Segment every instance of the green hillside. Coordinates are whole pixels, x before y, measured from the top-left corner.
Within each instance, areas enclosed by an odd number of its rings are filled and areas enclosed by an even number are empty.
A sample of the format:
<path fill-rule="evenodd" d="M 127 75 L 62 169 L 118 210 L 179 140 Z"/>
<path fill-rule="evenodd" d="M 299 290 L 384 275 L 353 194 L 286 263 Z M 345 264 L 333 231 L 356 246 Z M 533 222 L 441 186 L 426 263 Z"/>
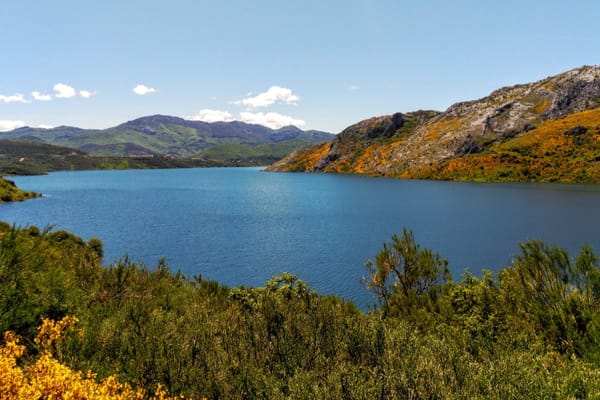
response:
<path fill-rule="evenodd" d="M 38 142 L 33 142 L 10 140 L 0 140 L 0 175 L 22 175 L 43 174 L 54 171 L 73 170 L 131 169 L 178 168 L 227 166 L 244 166 L 267 165 L 281 158 L 293 150 L 312 143 L 302 139 L 294 139 L 280 142 L 257 145 L 241 144 L 222 144 L 196 154 L 192 157 L 180 158 L 155 154 L 147 154 L 123 156 L 104 156 L 92 155 L 80 150 Z M 3 180 L 0 193 L 3 202 L 23 200 L 37 196 L 18 189 L 10 182 Z"/>
<path fill-rule="evenodd" d="M 230 164 L 239 163 L 247 164 L 252 163 L 259 165 L 269 165 L 297 149 L 306 147 L 314 143 L 303 139 L 294 139 L 280 142 L 255 145 L 243 144 L 222 144 L 211 147 L 198 153 L 195 157 L 202 157 L 206 159 L 222 161 Z"/>
<path fill-rule="evenodd" d="M 59 146 L 50 145 L 43 143 L 8 140 L 0 140 L 0 174 L 9 175 L 20 175 L 43 174 L 48 172 L 64 170 L 126 169 L 167 168 L 174 168 L 222 166 L 223 162 L 200 159 L 180 159 L 155 155 L 137 158 L 132 156 L 126 157 L 94 156 L 81 151 Z"/>
<path fill-rule="evenodd" d="M 23 140 L 63 146 L 87 152 L 93 155 L 106 156 L 155 155 L 172 155 L 180 158 L 191 157 L 202 151 L 218 145 L 229 144 L 242 144 L 254 146 L 262 144 L 274 144 L 287 141 L 298 140 L 305 142 L 321 142 L 330 140 L 335 136 L 328 133 L 317 131 L 303 131 L 293 126 L 286 127 L 275 130 L 259 125 L 252 125 L 237 121 L 208 123 L 200 121 L 191 121 L 169 116 L 156 115 L 140 118 L 104 130 L 94 130 L 63 126 L 50 129 L 45 129 L 24 127 L 0 134 L 0 139 Z"/>

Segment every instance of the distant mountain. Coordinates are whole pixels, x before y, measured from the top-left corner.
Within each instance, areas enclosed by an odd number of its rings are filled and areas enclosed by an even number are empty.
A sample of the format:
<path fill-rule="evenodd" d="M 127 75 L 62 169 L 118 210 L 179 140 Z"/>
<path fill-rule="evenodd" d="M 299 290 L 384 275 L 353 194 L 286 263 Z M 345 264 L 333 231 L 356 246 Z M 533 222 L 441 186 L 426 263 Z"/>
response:
<path fill-rule="evenodd" d="M 600 66 L 584 66 L 537 82 L 498 89 L 483 99 L 454 104 L 444 112 L 432 111 L 421 111 L 377 117 L 362 121 L 345 129 L 331 142 L 296 151 L 269 168 L 274 171 L 309 171 L 355 173 L 406 178 L 466 180 L 479 181 L 533 181 L 600 182 Z"/>
<path fill-rule="evenodd" d="M 247 165 L 269 165 L 281 159 L 295 150 L 315 144 L 304 139 L 290 139 L 274 143 L 266 143 L 257 145 L 241 144 L 224 144 L 211 147 L 198 153 L 196 157 L 214 161 L 226 163 L 232 165 L 240 164 Z"/>
<path fill-rule="evenodd" d="M 38 142 L 6 140 L 0 140 L 0 175 L 21 175 L 42 174 L 53 171 L 64 170 L 128 169 L 173 168 L 216 166 L 226 165 L 223 161 L 197 158 L 193 159 L 187 159 L 159 156 L 122 157 L 118 156 L 94 156 L 79 150 Z"/>
<path fill-rule="evenodd" d="M 191 157 L 202 151 L 217 145 L 241 144 L 251 146 L 295 140 L 303 145 L 331 140 L 335 135 L 318 131 L 304 131 L 294 126 L 290 126 L 275 130 L 259 125 L 247 124 L 239 121 L 210 123 L 199 121 L 191 121 L 172 116 L 154 115 L 136 119 L 111 128 L 100 130 L 83 129 L 74 127 L 62 126 L 51 129 L 43 129 L 26 127 L 0 134 L 0 139 L 23 140 L 58 145 L 84 151 L 94 155 L 113 156 L 152 155 L 163 155 L 168 154 L 180 157 Z"/>

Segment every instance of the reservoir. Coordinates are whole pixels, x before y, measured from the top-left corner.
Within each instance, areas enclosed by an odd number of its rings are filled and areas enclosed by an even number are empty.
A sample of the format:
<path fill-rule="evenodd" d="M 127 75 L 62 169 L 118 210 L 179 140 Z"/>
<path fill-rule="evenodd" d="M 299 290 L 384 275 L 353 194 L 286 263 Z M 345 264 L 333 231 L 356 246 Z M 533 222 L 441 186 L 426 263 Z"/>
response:
<path fill-rule="evenodd" d="M 122 255 L 142 261 L 151 269 L 163 256 L 173 271 L 180 271 L 189 276 L 197 275 L 231 286 L 261 286 L 270 278 L 283 272 L 294 273 L 318 293 L 339 295 L 365 308 L 375 300 L 359 282 L 366 273 L 365 263 L 380 251 L 382 244 L 405 227 L 413 231 L 417 242 L 445 257 L 456 280 L 466 268 L 479 277 L 483 268 L 495 271 L 509 265 L 522 241 L 538 239 L 565 247 L 573 258 L 583 244 L 589 244 L 600 253 L 600 186 L 553 184 L 492 184 L 402 180 L 348 175 L 262 172 L 261 168 L 211 168 L 194 169 L 56 172 L 43 176 L 12 177 L 20 188 L 44 193 L 43 198 L 18 203 L 0 204 L 0 220 L 21 226 L 53 226 L 54 230 L 67 230 L 86 239 L 97 237 L 103 240 L 106 266 Z"/>

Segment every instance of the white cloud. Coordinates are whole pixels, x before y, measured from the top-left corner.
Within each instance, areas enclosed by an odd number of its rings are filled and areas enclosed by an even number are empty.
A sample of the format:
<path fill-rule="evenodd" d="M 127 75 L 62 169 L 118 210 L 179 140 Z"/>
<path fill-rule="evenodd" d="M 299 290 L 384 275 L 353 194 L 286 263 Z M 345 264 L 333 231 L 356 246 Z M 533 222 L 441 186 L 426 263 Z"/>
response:
<path fill-rule="evenodd" d="M 59 84 L 54 85 L 53 89 L 54 89 L 56 98 L 71 98 L 75 96 L 76 96 L 76 92 L 74 88 L 68 85 L 61 83 L 57 83 Z"/>
<path fill-rule="evenodd" d="M 305 126 L 305 121 L 296 119 L 290 116 L 282 115 L 278 113 L 270 112 L 266 113 L 258 112 L 260 113 L 245 112 L 241 112 L 240 117 L 241 121 L 252 124 L 257 124 L 262 125 L 268 127 L 272 129 L 277 129 L 285 126 L 292 125 L 299 127 Z"/>
<path fill-rule="evenodd" d="M 233 121 L 233 117 L 232 114 L 226 111 L 206 109 L 201 109 L 196 115 L 189 117 L 186 119 L 208 122 L 227 121 L 225 122 Z"/>
<path fill-rule="evenodd" d="M 133 88 L 133 92 L 139 95 L 145 95 L 151 93 L 156 92 L 156 89 L 152 88 L 142 84 L 139 84 Z"/>
<path fill-rule="evenodd" d="M 25 123 L 22 121 L 0 120 L 0 132 L 4 132 L 8 131 L 25 126 Z"/>
<path fill-rule="evenodd" d="M 43 124 L 39 124 L 41 125 L 37 125 L 37 128 L 46 129 L 53 129 L 54 127 L 54 126 Z"/>
<path fill-rule="evenodd" d="M 283 102 L 283 103 L 296 105 L 296 102 L 300 99 L 297 95 L 293 94 L 291 89 L 277 86 L 271 86 L 268 90 L 253 97 L 249 97 L 241 100 L 235 101 L 234 104 L 242 105 L 253 108 L 267 107 L 279 101 Z"/>
<path fill-rule="evenodd" d="M 92 97 L 92 96 L 96 95 L 96 92 L 91 92 L 87 90 L 80 90 L 79 93 L 80 96 L 87 99 Z"/>
<path fill-rule="evenodd" d="M 349 90 L 353 91 L 357 91 L 360 90 L 360 86 L 356 85 L 352 84 L 354 85 L 350 85 L 349 88 Z"/>
<path fill-rule="evenodd" d="M 51 95 L 47 94 L 43 94 L 37 91 L 33 91 L 32 94 L 33 98 L 38 101 L 48 101 L 52 100 L 52 99 Z"/>
<path fill-rule="evenodd" d="M 16 93 L 16 94 L 8 96 L 2 95 L 0 95 L 0 102 L 9 103 L 17 102 L 20 103 L 28 103 L 31 101 L 26 100 L 22 94 L 20 93 Z"/>

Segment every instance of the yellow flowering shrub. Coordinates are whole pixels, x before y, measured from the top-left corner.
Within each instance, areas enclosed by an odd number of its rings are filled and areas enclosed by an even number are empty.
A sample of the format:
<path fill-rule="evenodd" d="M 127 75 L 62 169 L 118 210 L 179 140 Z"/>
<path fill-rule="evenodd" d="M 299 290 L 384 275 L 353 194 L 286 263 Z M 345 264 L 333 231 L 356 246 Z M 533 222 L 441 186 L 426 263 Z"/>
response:
<path fill-rule="evenodd" d="M 159 386 L 153 396 L 147 396 L 143 390 L 133 388 L 127 384 L 120 383 L 116 377 L 110 376 L 104 379 L 98 380 L 96 374 L 90 371 L 85 373 L 72 370 L 55 359 L 50 350 L 53 343 L 61 339 L 66 332 L 73 329 L 78 320 L 72 316 L 68 316 L 59 321 L 44 319 L 39 329 L 35 342 L 42 347 L 42 355 L 31 364 L 21 367 L 17 361 L 24 356 L 25 346 L 19 343 L 19 338 L 11 331 L 4 333 L 4 343 L 0 350 L 0 399 L 7 400 L 49 399 L 98 400 L 124 400 L 149 398 L 159 400 L 173 399 L 167 396 L 164 390 Z"/>
<path fill-rule="evenodd" d="M 74 326 L 79 320 L 73 316 L 67 316 L 59 321 L 55 321 L 44 318 L 42 321 L 42 325 L 38 328 L 38 332 L 37 336 L 34 340 L 34 342 L 42 347 L 45 351 L 49 351 L 52 344 L 57 341 L 63 336 L 65 332 L 72 330 Z"/>

